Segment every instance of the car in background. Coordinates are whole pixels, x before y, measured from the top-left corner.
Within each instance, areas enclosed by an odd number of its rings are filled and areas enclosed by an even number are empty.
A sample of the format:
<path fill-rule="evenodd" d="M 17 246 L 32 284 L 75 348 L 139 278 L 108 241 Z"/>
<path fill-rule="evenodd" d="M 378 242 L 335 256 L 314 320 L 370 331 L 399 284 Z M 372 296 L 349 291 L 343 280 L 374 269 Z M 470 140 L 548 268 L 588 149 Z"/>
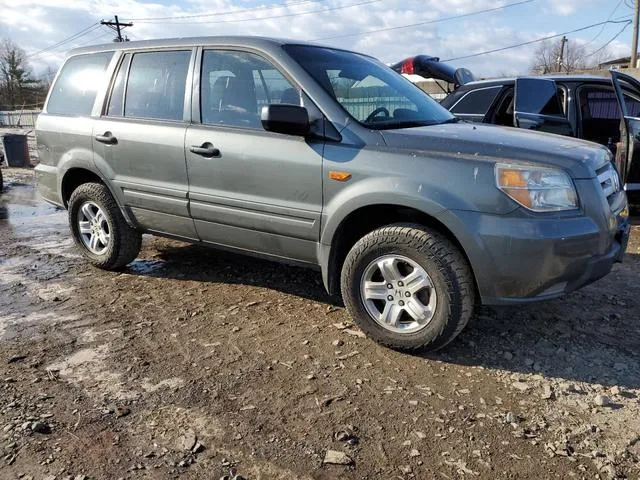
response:
<path fill-rule="evenodd" d="M 549 76 L 505 78 L 476 81 L 468 70 L 455 68 L 426 55 L 421 55 L 406 59 L 393 65 L 393 69 L 403 74 L 412 74 L 444 81 L 454 86 L 453 91 L 439 103 L 459 118 L 467 121 L 520 128 L 576 137 L 607 146 L 614 155 L 616 167 L 625 186 L 630 204 L 640 207 L 640 139 L 636 138 L 640 130 L 640 82 L 629 75 L 613 70 L 610 77 L 591 75 L 568 75 L 558 74 Z"/>

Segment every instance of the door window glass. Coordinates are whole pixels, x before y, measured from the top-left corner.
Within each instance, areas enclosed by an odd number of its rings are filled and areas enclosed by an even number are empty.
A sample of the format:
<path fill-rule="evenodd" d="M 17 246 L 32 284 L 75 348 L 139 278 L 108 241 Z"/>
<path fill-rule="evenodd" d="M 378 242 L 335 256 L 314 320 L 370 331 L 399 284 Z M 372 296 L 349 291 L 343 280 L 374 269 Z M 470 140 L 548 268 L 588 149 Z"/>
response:
<path fill-rule="evenodd" d="M 277 103 L 290 103 L 300 105 L 300 91 L 289 82 L 272 64 L 256 54 L 234 51 L 208 50 L 203 53 L 201 92 L 201 121 L 206 124 L 235 126 L 253 128 L 261 128 L 260 117 L 261 106 Z"/>
<path fill-rule="evenodd" d="M 144 118 L 166 120 L 182 120 L 183 116 L 186 81 L 191 51 L 170 51 L 139 53 L 133 54 L 126 90 L 124 112 L 124 117 Z"/>
<path fill-rule="evenodd" d="M 501 89 L 500 85 L 495 87 L 478 89 L 469 92 L 458 101 L 451 110 L 452 113 L 459 114 L 464 114 L 485 115 Z"/>
<path fill-rule="evenodd" d="M 551 80 L 531 78 L 520 78 L 516 82 L 515 108 L 516 112 L 556 116 L 564 116 L 564 112 L 555 82 Z"/>
<path fill-rule="evenodd" d="M 47 112 L 51 114 L 89 116 L 96 98 L 98 87 L 102 82 L 106 68 L 113 55 L 112 51 L 93 54 L 76 56 L 69 59 L 64 65 L 52 89 L 47 106 Z"/>

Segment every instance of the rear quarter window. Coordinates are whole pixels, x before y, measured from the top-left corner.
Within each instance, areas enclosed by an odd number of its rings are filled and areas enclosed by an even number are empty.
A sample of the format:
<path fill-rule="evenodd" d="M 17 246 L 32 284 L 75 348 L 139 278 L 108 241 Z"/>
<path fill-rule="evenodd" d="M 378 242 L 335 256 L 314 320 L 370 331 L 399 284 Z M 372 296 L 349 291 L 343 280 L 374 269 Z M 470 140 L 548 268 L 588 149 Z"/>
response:
<path fill-rule="evenodd" d="M 60 115 L 89 116 L 96 98 L 98 88 L 102 81 L 107 67 L 113 55 L 113 52 L 103 52 L 95 54 L 81 55 L 69 58 L 63 66 L 61 71 L 52 88 L 46 110 L 48 114 Z"/>

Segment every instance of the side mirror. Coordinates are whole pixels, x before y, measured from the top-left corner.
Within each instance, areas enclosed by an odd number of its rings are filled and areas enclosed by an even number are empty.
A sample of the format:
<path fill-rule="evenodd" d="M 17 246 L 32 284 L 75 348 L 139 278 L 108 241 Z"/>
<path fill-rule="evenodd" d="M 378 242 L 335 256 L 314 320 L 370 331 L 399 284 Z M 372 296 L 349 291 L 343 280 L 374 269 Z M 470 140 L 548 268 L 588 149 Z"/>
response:
<path fill-rule="evenodd" d="M 301 136 L 307 136 L 310 132 L 310 124 L 308 112 L 305 107 L 287 104 L 271 104 L 261 108 L 261 122 L 264 129 L 272 132 L 290 135 Z"/>

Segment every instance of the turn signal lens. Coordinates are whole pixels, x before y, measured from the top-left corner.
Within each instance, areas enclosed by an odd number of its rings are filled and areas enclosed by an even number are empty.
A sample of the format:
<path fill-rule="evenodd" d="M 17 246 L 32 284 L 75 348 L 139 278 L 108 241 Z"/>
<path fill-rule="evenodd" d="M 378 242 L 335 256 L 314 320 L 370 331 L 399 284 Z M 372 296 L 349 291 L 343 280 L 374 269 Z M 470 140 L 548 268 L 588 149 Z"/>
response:
<path fill-rule="evenodd" d="M 350 179 L 351 178 L 351 174 L 347 172 L 339 171 L 330 171 L 329 174 L 329 178 L 333 180 L 342 181 L 346 181 Z"/>
<path fill-rule="evenodd" d="M 498 163 L 495 167 L 495 173 L 497 187 L 516 202 L 528 209 L 537 212 L 569 210 L 578 208 L 577 194 L 573 183 L 568 175 L 562 170 L 553 168 L 523 165 L 502 164 Z"/>

